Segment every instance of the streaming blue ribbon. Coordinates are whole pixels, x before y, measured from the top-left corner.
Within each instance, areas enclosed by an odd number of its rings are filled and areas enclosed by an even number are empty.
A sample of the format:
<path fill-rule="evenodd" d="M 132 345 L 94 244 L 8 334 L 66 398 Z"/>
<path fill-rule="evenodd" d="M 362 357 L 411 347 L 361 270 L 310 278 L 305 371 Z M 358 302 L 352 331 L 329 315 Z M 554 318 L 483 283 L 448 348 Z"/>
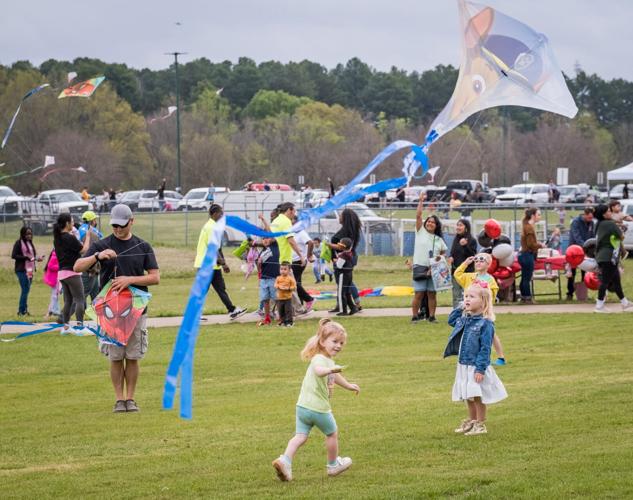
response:
<path fill-rule="evenodd" d="M 173 405 L 179 372 L 181 377 L 180 406 L 180 417 L 188 419 L 192 419 L 192 389 L 194 350 L 199 330 L 199 324 L 202 311 L 213 275 L 218 253 L 220 247 L 225 226 L 225 220 L 223 216 L 214 226 L 211 243 L 208 245 L 206 253 L 193 284 L 183 318 L 175 343 L 171 359 L 167 370 L 163 395 L 163 409 L 172 409 Z"/>
<path fill-rule="evenodd" d="M 5 134 L 2 142 L 0 146 L 2 150 L 5 146 L 11 133 L 13 127 L 19 113 L 21 109 L 21 106 L 28 98 L 44 89 L 50 85 L 46 83 L 33 89 L 28 92 L 23 96 L 17 109 L 12 118 Z"/>
<path fill-rule="evenodd" d="M 163 409 L 173 409 L 179 374 L 181 382 L 180 397 L 180 417 L 188 419 L 192 419 L 192 392 L 194 351 L 199 329 L 200 318 L 212 278 L 225 226 L 230 226 L 247 234 L 263 237 L 277 237 L 289 233 L 285 232 L 269 232 L 261 229 L 238 217 L 226 215 L 215 224 L 205 256 L 194 281 L 180 327 L 175 342 L 171 359 L 167 369 L 163 394 Z M 300 212 L 298 221 L 289 232 L 294 232 L 308 227 L 314 222 L 331 212 L 365 195 L 404 186 L 410 178 L 406 176 L 382 181 L 362 189 L 357 189 L 357 185 L 361 182 L 381 163 L 391 155 L 400 150 L 417 145 L 408 141 L 396 141 L 384 149 L 358 174 L 340 191 L 321 206 Z"/>
<path fill-rule="evenodd" d="M 48 323 L 45 327 L 38 329 L 22 333 L 11 339 L 0 339 L 5 342 L 9 342 L 35 335 L 48 332 L 64 326 L 63 324 L 53 323 Z M 11 321 L 8 321 L 0 323 L 0 331 L 3 326 L 8 325 L 17 326 L 36 326 L 36 323 L 29 322 Z"/>

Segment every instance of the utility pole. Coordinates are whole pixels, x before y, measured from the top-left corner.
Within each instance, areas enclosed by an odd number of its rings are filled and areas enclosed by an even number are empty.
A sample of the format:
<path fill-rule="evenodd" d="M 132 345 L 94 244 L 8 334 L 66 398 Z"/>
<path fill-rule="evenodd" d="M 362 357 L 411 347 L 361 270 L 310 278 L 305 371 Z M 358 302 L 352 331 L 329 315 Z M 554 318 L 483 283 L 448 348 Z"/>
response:
<path fill-rule="evenodd" d="M 175 77 L 176 99 L 176 114 L 177 136 L 177 182 L 176 191 L 180 192 L 182 187 L 181 178 L 181 149 L 180 142 L 181 144 L 180 121 L 180 105 L 179 84 L 178 61 L 178 55 L 184 55 L 187 53 L 181 52 L 172 52 L 165 55 L 173 55 L 175 62 Z"/>
<path fill-rule="evenodd" d="M 507 124 L 507 120 L 506 107 L 503 107 L 501 111 L 502 115 L 502 169 L 503 187 L 507 186 L 506 173 L 507 168 L 506 167 L 506 159 L 507 161 L 506 152 L 506 146 Z"/>

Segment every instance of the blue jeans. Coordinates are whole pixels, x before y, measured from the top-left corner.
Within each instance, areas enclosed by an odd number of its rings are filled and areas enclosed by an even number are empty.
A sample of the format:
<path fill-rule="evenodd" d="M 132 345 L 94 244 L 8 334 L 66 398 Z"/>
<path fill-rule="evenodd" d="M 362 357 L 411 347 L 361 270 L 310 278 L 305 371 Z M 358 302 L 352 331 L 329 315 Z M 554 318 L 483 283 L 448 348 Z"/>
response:
<path fill-rule="evenodd" d="M 21 289 L 21 293 L 19 301 L 19 305 L 18 314 L 24 314 L 28 312 L 28 308 L 27 301 L 30 290 L 32 280 L 27 275 L 26 271 L 15 271 L 18 278 Z"/>
<path fill-rule="evenodd" d="M 534 271 L 535 261 L 535 255 L 530 252 L 520 252 L 518 256 L 518 261 L 521 267 L 520 293 L 522 297 L 531 297 L 531 282 Z"/>

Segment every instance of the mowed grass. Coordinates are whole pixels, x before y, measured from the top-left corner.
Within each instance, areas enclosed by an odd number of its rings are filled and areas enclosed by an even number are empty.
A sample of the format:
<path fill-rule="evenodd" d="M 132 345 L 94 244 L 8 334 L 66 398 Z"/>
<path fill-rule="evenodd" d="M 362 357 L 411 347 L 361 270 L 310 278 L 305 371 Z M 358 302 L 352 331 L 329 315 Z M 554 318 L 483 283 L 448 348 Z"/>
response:
<path fill-rule="evenodd" d="M 434 497 L 485 498 L 625 498 L 633 492 L 633 443 L 630 354 L 631 315 L 613 315 L 500 315 L 496 325 L 511 363 L 497 370 L 509 391 L 509 399 L 488 409 L 488 435 L 469 438 L 455 435 L 452 430 L 465 415 L 465 407 L 449 400 L 456 360 L 441 358 L 450 327 L 443 323 L 410 325 L 406 318 L 348 318 L 349 343 L 336 361 L 348 366 L 346 377 L 362 386 L 359 397 L 337 387 L 333 400 L 334 413 L 340 428 L 340 454 L 352 456 L 355 465 L 341 477 L 326 478 L 324 440 L 317 430 L 295 459 L 293 483 L 279 483 L 269 462 L 282 452 L 294 429 L 294 407 L 305 368 L 298 353 L 316 327 L 316 321 L 300 322 L 294 329 L 258 328 L 252 325 L 202 326 L 196 353 L 194 419 L 186 422 L 160 408 L 164 374 L 175 336 L 175 329 L 152 330 L 149 353 L 144 361 L 136 399 L 143 410 L 138 414 L 112 414 L 113 395 L 109 380 L 107 360 L 98 353 L 95 340 L 50 334 L 0 345 L 0 370 L 2 438 L 0 442 L 0 498 L 82 497 L 179 498 L 411 498 Z"/>

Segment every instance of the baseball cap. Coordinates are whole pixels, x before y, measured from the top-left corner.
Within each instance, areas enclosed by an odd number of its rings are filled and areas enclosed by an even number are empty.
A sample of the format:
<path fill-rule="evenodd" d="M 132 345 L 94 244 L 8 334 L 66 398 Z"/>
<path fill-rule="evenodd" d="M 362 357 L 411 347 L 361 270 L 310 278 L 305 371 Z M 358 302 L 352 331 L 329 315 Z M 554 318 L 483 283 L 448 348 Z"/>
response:
<path fill-rule="evenodd" d="M 89 210 L 87 211 L 85 211 L 82 215 L 82 219 L 88 222 L 90 222 L 98 218 L 98 214 L 97 216 L 93 211 Z"/>
<path fill-rule="evenodd" d="M 110 215 L 110 224 L 116 224 L 124 226 L 133 218 L 133 214 L 131 210 L 127 205 L 123 204 L 116 204 L 112 209 Z"/>

